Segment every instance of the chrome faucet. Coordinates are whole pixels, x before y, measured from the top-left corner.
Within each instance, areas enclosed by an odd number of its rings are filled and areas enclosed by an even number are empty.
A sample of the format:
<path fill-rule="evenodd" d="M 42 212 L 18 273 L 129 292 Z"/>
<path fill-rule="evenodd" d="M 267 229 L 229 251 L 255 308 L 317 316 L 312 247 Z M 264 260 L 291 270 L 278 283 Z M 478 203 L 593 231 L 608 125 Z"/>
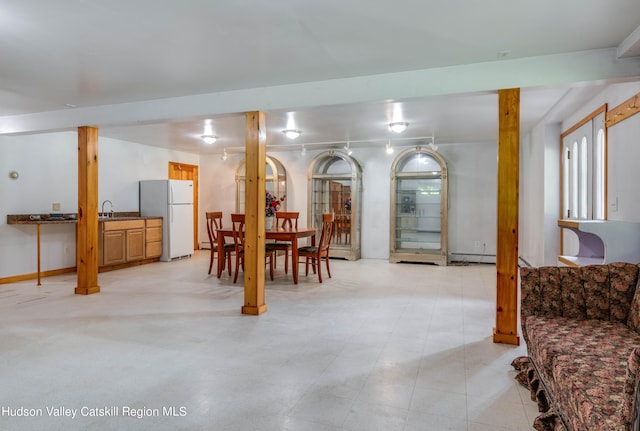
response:
<path fill-rule="evenodd" d="M 109 203 L 110 207 L 110 215 L 107 215 L 107 217 L 113 217 L 113 213 L 114 213 L 113 209 L 113 205 L 111 201 L 109 200 L 104 200 L 101 207 L 101 212 L 102 216 L 105 216 L 105 210 L 104 208 L 106 203 Z"/>

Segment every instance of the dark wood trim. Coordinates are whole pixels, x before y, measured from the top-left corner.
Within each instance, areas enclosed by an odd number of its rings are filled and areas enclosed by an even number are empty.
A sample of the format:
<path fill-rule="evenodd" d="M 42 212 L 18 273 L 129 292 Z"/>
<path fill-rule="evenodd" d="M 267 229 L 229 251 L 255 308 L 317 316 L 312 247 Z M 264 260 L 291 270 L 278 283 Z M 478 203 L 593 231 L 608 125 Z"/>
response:
<path fill-rule="evenodd" d="M 607 105 L 606 103 L 601 106 L 575 124 L 565 131 L 561 133 L 561 139 L 562 139 L 572 133 L 576 130 L 602 113 L 607 113 Z"/>
<path fill-rule="evenodd" d="M 8 277 L 0 278 L 0 284 L 6 284 L 29 280 L 38 279 L 38 273 L 29 273 L 27 274 L 17 275 Z M 54 276 L 63 274 L 68 273 L 76 272 L 77 268 L 75 267 L 67 267 L 69 268 L 64 268 L 52 270 L 44 271 L 39 275 L 42 277 Z"/>
<path fill-rule="evenodd" d="M 640 93 L 637 94 L 628 99 L 614 108 L 607 112 L 605 119 L 605 128 L 611 127 L 636 114 L 640 111 Z"/>
<path fill-rule="evenodd" d="M 152 263 L 159 262 L 161 258 L 157 257 L 155 258 L 151 258 L 119 264 L 99 267 L 99 273 L 107 272 L 136 266 L 139 266 Z"/>

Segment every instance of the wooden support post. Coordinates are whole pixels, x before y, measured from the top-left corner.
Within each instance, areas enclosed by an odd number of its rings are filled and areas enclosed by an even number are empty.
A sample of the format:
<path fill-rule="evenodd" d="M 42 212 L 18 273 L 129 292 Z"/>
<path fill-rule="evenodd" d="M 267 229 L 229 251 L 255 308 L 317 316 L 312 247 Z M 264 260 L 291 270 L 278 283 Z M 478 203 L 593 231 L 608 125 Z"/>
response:
<path fill-rule="evenodd" d="M 86 127 L 78 127 L 78 209 L 77 232 L 77 286 L 75 290 L 75 294 L 90 294 L 99 292 L 100 288 L 98 284 L 98 172 L 98 128 Z"/>
<path fill-rule="evenodd" d="M 40 286 L 41 284 L 41 227 L 40 223 L 37 223 L 37 285 Z"/>
<path fill-rule="evenodd" d="M 243 314 L 259 315 L 267 311 L 264 292 L 265 265 L 265 197 L 266 153 L 266 138 L 265 115 L 262 111 L 246 112 L 246 178 L 245 201 L 245 235 L 244 270 L 244 304 L 241 310 Z"/>
<path fill-rule="evenodd" d="M 498 177 L 497 184 L 497 252 L 496 261 L 497 279 L 496 322 L 493 337 L 493 342 L 519 345 L 518 327 L 518 284 L 518 233 L 519 175 L 520 89 L 507 89 L 499 91 Z"/>

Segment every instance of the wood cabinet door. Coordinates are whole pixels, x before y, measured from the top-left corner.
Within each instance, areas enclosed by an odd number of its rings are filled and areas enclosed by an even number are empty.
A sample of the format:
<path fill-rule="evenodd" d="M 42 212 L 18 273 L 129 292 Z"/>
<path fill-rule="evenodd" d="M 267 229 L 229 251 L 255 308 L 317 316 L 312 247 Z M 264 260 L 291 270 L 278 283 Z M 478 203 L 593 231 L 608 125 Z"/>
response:
<path fill-rule="evenodd" d="M 126 231 L 126 261 L 129 262 L 130 261 L 141 260 L 145 258 L 145 233 L 144 229 L 131 229 Z"/>
<path fill-rule="evenodd" d="M 106 265 L 120 264 L 125 262 L 125 230 L 114 230 L 112 231 L 105 231 L 103 234 L 103 264 Z"/>
<path fill-rule="evenodd" d="M 162 227 L 163 219 L 146 219 L 146 230 L 145 234 L 146 248 L 145 252 L 146 254 L 146 258 L 154 258 L 162 256 L 162 240 L 163 232 Z"/>
<path fill-rule="evenodd" d="M 157 241 L 153 242 L 147 242 L 146 245 L 146 258 L 153 258 L 160 257 L 162 254 L 162 241 Z"/>

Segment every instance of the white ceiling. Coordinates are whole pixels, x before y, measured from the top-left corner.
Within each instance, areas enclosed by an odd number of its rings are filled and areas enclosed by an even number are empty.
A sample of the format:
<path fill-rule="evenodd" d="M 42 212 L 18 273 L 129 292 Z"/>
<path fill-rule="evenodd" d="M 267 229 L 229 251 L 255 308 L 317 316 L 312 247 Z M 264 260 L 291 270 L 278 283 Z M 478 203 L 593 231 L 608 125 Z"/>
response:
<path fill-rule="evenodd" d="M 244 116 L 230 104 L 227 111 L 218 102 L 237 95 L 256 100 L 256 108 L 266 112 L 268 145 L 287 148 L 331 142 L 385 142 L 390 137 L 385 125 L 395 118 L 411 123 L 402 139 L 417 139 L 435 135 L 436 143 L 485 141 L 497 138 L 497 98 L 495 90 L 512 78 L 489 84 L 491 76 L 482 76 L 483 84 L 471 82 L 495 64 L 533 65 L 539 59 L 555 59 L 560 65 L 567 54 L 615 50 L 617 63 L 640 56 L 640 4 L 639 0 L 541 0 L 534 2 L 494 0 L 483 1 L 365 0 L 274 0 L 268 1 L 158 0 L 0 0 L 0 133 L 29 133 L 68 128 L 68 124 L 99 126 L 101 136 L 205 154 L 244 146 Z M 521 104 L 522 131 L 528 130 L 547 115 L 559 116 L 576 106 L 564 106 L 558 101 L 570 91 L 572 104 L 590 98 L 614 78 L 572 82 L 570 64 L 563 64 L 561 70 L 528 70 L 530 82 L 543 75 L 557 75 L 557 85 L 523 87 Z M 407 80 L 403 91 L 393 92 L 407 72 L 441 70 L 443 78 L 431 79 L 429 92 Z M 280 133 L 290 118 L 303 133 L 293 146 Z M 208 123 L 219 142 L 206 147 L 199 138 Z M 204 108 L 192 109 L 198 95 L 207 95 L 212 104 L 211 115 Z M 386 93 L 380 89 L 387 78 L 396 80 Z M 172 100 L 174 108 L 162 113 L 164 100 Z M 640 70 L 627 74 L 623 79 L 640 79 Z M 297 88 L 300 95 L 288 99 L 287 91 Z"/>

